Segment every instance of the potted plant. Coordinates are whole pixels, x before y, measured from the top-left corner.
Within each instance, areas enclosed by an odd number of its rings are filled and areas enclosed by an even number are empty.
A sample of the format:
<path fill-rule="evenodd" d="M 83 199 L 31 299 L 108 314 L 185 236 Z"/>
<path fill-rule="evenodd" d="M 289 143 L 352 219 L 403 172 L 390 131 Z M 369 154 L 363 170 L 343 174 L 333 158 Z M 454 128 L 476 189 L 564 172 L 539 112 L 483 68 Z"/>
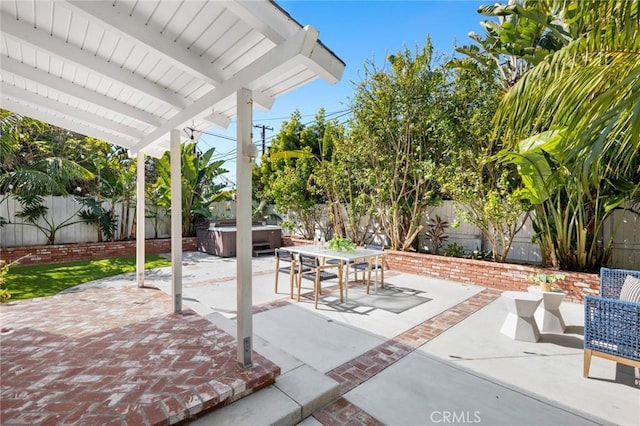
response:
<path fill-rule="evenodd" d="M 346 238 L 333 238 L 327 242 L 327 247 L 332 250 L 344 251 L 351 253 L 355 251 L 355 245 L 350 239 Z"/>
<path fill-rule="evenodd" d="M 540 272 L 542 273 L 537 273 L 529 276 L 529 280 L 530 280 L 538 284 L 541 290 L 547 292 L 551 291 L 551 287 L 553 283 L 564 280 L 566 275 L 558 273 L 544 273 Z"/>

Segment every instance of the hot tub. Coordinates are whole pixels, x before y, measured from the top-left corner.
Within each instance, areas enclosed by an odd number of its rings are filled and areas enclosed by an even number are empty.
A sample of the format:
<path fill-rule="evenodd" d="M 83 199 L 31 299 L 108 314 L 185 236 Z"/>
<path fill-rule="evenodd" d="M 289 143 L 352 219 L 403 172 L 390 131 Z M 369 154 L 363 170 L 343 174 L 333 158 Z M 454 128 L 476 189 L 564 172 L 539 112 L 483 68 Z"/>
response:
<path fill-rule="evenodd" d="M 237 227 L 228 225 L 223 226 L 219 226 L 215 223 L 211 223 L 208 228 L 198 229 L 197 233 L 198 249 L 200 251 L 222 257 L 236 257 L 236 237 Z M 266 254 L 273 254 L 275 249 L 281 247 L 281 227 L 273 225 L 252 225 L 253 255 Z"/>

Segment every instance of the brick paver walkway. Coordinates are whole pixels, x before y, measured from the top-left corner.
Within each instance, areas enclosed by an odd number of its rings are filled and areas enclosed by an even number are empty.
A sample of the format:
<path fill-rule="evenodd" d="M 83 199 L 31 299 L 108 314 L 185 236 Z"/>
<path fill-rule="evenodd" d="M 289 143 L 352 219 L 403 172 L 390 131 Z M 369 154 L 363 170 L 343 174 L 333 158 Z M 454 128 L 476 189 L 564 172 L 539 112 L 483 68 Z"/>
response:
<path fill-rule="evenodd" d="M 122 288 L 106 288 L 0 305 L 0 353 L 2 357 L 0 376 L 0 425 L 51 424 L 80 425 L 147 425 L 180 423 L 196 415 L 233 401 L 274 382 L 280 371 L 278 367 L 258 354 L 254 354 L 254 367 L 246 371 L 237 367 L 235 339 L 188 309 L 183 315 L 168 314 L 172 308 L 172 299 L 159 289 L 129 286 Z M 340 383 L 342 395 L 364 382 L 496 299 L 500 291 L 487 289 L 332 370 L 327 375 Z M 312 415 L 324 425 L 381 425 L 379 421 L 346 399 L 341 397 Z M 254 307 L 254 314 L 284 306 L 292 302 L 288 297 Z M 325 290 L 338 290 L 336 285 Z"/>
<path fill-rule="evenodd" d="M 237 399 L 274 382 L 281 369 L 258 354 L 254 354 L 254 366 L 246 371 L 237 367 L 234 338 L 214 326 L 208 321 L 188 310 L 182 315 L 170 315 L 172 303 L 171 297 L 158 289 L 132 287 L 116 289 L 102 289 L 12 303 L 0 306 L 0 315 L 3 334 L 0 338 L 1 369 L 0 374 L 0 424 L 5 425 L 61 424 L 70 425 L 148 425 L 177 423 L 197 414 Z"/>

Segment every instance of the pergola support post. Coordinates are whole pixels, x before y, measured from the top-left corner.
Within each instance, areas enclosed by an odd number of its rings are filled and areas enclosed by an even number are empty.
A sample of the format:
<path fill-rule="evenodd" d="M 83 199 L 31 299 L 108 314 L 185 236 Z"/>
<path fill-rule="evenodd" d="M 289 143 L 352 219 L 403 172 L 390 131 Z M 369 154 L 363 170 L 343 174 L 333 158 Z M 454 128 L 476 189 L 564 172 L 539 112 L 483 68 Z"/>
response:
<path fill-rule="evenodd" d="M 145 226 L 145 157 L 143 152 L 138 151 L 137 156 L 137 170 L 136 193 L 136 274 L 138 287 L 144 287 L 145 253 L 145 237 L 146 233 Z"/>
<path fill-rule="evenodd" d="M 171 157 L 170 162 L 171 184 L 171 252 L 172 274 L 172 289 L 171 293 L 174 304 L 173 314 L 182 314 L 182 208 L 181 173 L 180 130 L 175 129 L 170 132 L 170 149 Z"/>
<path fill-rule="evenodd" d="M 237 150 L 238 156 L 236 172 L 236 212 L 237 238 L 236 245 L 237 267 L 237 363 L 242 368 L 249 368 L 252 364 L 252 254 L 252 196 L 251 192 L 252 165 L 256 155 L 256 149 L 252 141 L 252 91 L 244 88 L 237 91 Z"/>

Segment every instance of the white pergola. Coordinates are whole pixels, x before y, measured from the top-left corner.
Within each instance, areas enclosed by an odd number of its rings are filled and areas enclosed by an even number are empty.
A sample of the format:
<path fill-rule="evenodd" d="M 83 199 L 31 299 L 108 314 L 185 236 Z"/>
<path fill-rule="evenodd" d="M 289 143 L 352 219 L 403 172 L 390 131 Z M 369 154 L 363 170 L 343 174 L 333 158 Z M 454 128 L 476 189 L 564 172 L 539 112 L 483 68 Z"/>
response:
<path fill-rule="evenodd" d="M 180 138 L 184 127 L 206 128 L 214 125 L 225 129 L 233 116 L 237 116 L 237 203 L 238 363 L 246 368 L 252 364 L 251 197 L 251 165 L 257 153 L 252 141 L 252 108 L 270 109 L 277 97 L 320 77 L 332 85 L 341 79 L 345 64 L 318 40 L 318 31 L 310 26 L 303 27 L 274 2 L 266 0 L 237 1 L 185 0 L 1 0 L 0 5 L 0 107 L 36 119 L 128 148 L 131 154 L 137 156 L 137 204 L 144 207 L 144 155 L 159 157 L 167 150 L 171 150 L 172 202 L 172 291 L 175 313 L 182 313 Z M 145 228 L 144 208 L 137 208 L 137 280 L 139 287 L 144 285 Z"/>

